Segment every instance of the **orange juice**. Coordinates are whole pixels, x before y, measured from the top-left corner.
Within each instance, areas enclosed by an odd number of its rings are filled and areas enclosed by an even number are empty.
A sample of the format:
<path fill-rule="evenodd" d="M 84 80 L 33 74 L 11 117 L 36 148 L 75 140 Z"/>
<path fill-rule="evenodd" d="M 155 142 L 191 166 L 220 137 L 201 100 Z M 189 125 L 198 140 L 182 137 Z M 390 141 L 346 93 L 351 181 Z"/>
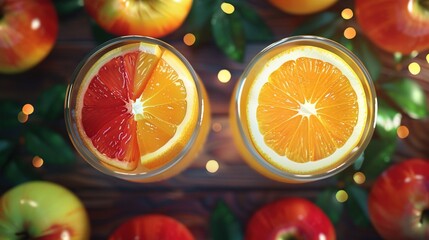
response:
<path fill-rule="evenodd" d="M 202 147 L 209 130 L 210 113 L 207 95 L 203 85 L 191 65 L 176 49 L 164 42 L 152 38 L 136 36 L 127 36 L 111 40 L 95 48 L 79 65 L 75 71 L 67 92 L 65 106 L 66 123 L 70 138 L 78 151 L 89 164 L 106 174 L 131 181 L 146 182 L 158 181 L 176 175 L 187 167 Z"/>
<path fill-rule="evenodd" d="M 370 76 L 362 63 L 351 52 L 341 45 L 328 39 L 311 36 L 298 36 L 284 39 L 272 44 L 260 52 L 248 65 L 237 83 L 230 107 L 230 117 L 234 140 L 245 161 L 256 170 L 267 177 L 280 181 L 296 183 L 316 180 L 328 177 L 342 170 L 354 162 L 363 152 L 370 140 L 374 130 L 377 107 L 375 91 Z"/>

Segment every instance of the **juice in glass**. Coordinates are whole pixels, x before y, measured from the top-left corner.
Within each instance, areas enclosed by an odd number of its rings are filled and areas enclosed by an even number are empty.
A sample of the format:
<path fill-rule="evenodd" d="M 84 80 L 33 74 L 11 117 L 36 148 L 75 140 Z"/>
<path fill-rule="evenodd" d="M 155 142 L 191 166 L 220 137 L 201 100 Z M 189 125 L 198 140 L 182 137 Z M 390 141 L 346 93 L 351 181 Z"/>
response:
<path fill-rule="evenodd" d="M 150 182 L 162 180 L 178 174 L 190 164 L 203 145 L 209 130 L 210 112 L 207 94 L 198 76 L 188 61 L 172 46 L 158 39 L 139 36 L 124 36 L 109 41 L 95 48 L 79 65 L 74 73 L 66 94 L 65 107 L 66 126 L 71 140 L 77 150 L 88 163 L 103 173 L 130 181 L 143 182 Z"/>
<path fill-rule="evenodd" d="M 371 139 L 374 130 L 377 107 L 375 90 L 368 72 L 356 56 L 340 44 L 324 38 L 313 36 L 297 36 L 283 39 L 268 46 L 255 56 L 242 74 L 235 88 L 230 107 L 230 119 L 234 140 L 245 161 L 256 170 L 267 177 L 283 182 L 296 183 L 308 182 L 329 177 L 350 165 L 361 155 Z"/>

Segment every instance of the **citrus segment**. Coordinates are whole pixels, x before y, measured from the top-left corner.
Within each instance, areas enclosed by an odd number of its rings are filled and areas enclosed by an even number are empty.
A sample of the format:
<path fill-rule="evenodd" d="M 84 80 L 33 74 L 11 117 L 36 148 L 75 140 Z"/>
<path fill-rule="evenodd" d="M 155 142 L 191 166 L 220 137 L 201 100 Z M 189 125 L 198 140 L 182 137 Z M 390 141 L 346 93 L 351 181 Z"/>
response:
<path fill-rule="evenodd" d="M 109 61 L 104 64 L 96 73 L 92 75 L 85 92 L 83 96 L 83 104 L 78 104 L 81 114 L 81 124 L 80 131 L 85 133 L 88 139 L 87 144 L 93 149 L 97 149 L 97 156 L 102 158 L 106 162 L 116 167 L 127 169 L 134 169 L 137 165 L 136 158 L 132 159 L 126 154 L 135 153 L 131 143 L 131 137 L 130 129 L 135 129 L 135 124 L 129 121 L 132 117 L 127 105 L 132 93 L 133 70 L 128 67 L 127 60 L 136 56 L 139 52 L 135 51 L 126 53 L 122 56 L 115 56 Z"/>
<path fill-rule="evenodd" d="M 77 109 L 78 129 L 85 143 L 102 162 L 120 169 L 127 170 L 145 169 L 158 167 L 165 163 L 167 159 L 171 159 L 181 151 L 189 138 L 197 121 L 197 113 L 194 109 L 197 103 L 196 89 L 190 73 L 180 59 L 168 51 L 152 44 L 131 44 L 110 51 L 98 60 L 89 70 L 78 94 Z"/>
<path fill-rule="evenodd" d="M 102 158 L 105 162 L 118 168 L 131 170 L 136 168 L 138 162 L 137 160 L 139 156 L 136 148 L 135 147 L 135 138 L 133 135 L 133 130 L 135 133 L 136 124 L 132 120 L 132 116 L 128 113 L 124 113 L 112 119 L 104 125 L 102 127 L 95 135 L 91 137 L 92 143 L 96 150 L 103 155 Z M 98 154 L 99 158 L 100 154 Z"/>
<path fill-rule="evenodd" d="M 134 79 L 135 79 L 133 88 L 134 88 L 133 94 L 133 98 L 134 100 L 141 96 L 143 91 L 145 88 L 151 74 L 153 72 L 155 67 L 156 67 L 162 53 L 162 52 L 160 48 L 156 48 L 155 50 L 157 50 L 152 54 L 139 54 L 137 57 L 134 67 L 135 71 L 134 75 Z"/>
<path fill-rule="evenodd" d="M 321 48 L 307 46 L 292 48 L 270 59 L 256 77 L 254 82 L 250 88 L 247 109 L 247 117 L 251 138 L 256 148 L 264 158 L 277 167 L 296 173 L 309 173 L 322 170 L 340 163 L 357 145 L 363 132 L 367 115 L 366 103 L 364 90 L 359 78 L 346 62 L 335 54 Z"/>
<path fill-rule="evenodd" d="M 168 52 L 164 52 L 152 76 L 149 80 L 145 89 L 139 100 L 142 106 L 142 114 L 135 113 L 135 118 L 137 121 L 137 137 L 140 148 L 141 157 L 141 161 L 144 166 L 148 168 L 154 168 L 163 165 L 169 158 L 165 156 L 177 155 L 186 144 L 193 131 L 189 126 L 195 126 L 198 115 L 195 108 L 196 104 L 196 87 L 188 81 L 191 77 L 188 71 L 182 71 L 179 69 L 187 69 L 179 59 Z"/>

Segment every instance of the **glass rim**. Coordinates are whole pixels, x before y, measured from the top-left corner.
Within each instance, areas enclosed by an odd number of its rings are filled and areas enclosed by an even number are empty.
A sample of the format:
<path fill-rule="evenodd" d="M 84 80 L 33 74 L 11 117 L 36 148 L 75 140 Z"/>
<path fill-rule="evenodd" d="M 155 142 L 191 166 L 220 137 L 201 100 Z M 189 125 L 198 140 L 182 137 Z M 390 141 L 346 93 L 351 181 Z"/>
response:
<path fill-rule="evenodd" d="M 201 131 L 201 126 L 203 122 L 204 108 L 204 104 L 203 88 L 199 79 L 198 75 L 188 60 L 176 48 L 164 41 L 156 38 L 146 36 L 134 35 L 126 35 L 113 38 L 95 47 L 90 51 L 86 55 L 79 63 L 73 72 L 71 79 L 67 87 L 64 105 L 64 109 L 66 128 L 70 139 L 75 148 L 83 159 L 93 167 L 104 174 L 130 181 L 143 181 L 159 175 L 167 171 L 177 165 L 187 154 L 191 149 Z M 191 76 L 196 88 L 198 102 L 197 121 L 194 127 L 193 133 L 186 144 L 176 157 L 160 167 L 143 172 L 127 173 L 126 170 L 122 171 L 117 171 L 109 168 L 103 164 L 101 160 L 86 147 L 81 137 L 77 128 L 75 116 L 73 113 L 75 110 L 75 106 L 71 106 L 73 98 L 73 94 L 78 92 L 76 84 L 81 84 L 86 73 L 85 67 L 92 64 L 91 59 L 96 61 L 105 54 L 118 46 L 127 45 L 127 42 L 134 43 L 143 42 L 158 45 L 173 53 L 184 64 Z M 112 168 L 117 168 L 112 166 Z"/>
<path fill-rule="evenodd" d="M 285 179 L 294 182 L 306 182 L 324 179 L 332 176 L 350 166 L 363 152 L 371 140 L 375 127 L 378 108 L 376 93 L 372 79 L 367 69 L 360 59 L 352 52 L 344 46 L 330 39 L 318 36 L 310 35 L 299 35 L 284 38 L 272 43 L 263 49 L 253 57 L 239 78 L 237 84 L 233 101 L 235 101 L 234 113 L 236 116 L 235 123 L 239 132 L 239 136 L 245 147 L 260 166 L 278 178 Z M 247 77 L 258 61 L 260 59 L 268 54 L 270 50 L 290 44 L 299 42 L 306 43 L 316 43 L 334 48 L 351 59 L 367 80 L 368 90 L 371 97 L 368 99 L 372 100 L 368 104 L 372 103 L 373 112 L 368 114 L 369 120 L 364 129 L 363 136 L 359 141 L 363 144 L 351 155 L 349 154 L 344 161 L 337 166 L 325 172 L 314 174 L 299 174 L 291 173 L 281 170 L 264 159 L 259 152 L 254 146 L 251 139 L 248 138 L 247 131 L 241 123 L 243 120 L 241 103 L 243 96 L 243 89 L 247 81 Z"/>

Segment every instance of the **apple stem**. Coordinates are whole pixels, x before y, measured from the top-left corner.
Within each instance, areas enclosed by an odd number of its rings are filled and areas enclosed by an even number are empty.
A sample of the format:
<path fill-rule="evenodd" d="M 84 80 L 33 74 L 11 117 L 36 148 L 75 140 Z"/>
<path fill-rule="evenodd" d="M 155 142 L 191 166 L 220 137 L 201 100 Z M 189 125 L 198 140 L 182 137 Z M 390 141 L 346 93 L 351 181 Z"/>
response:
<path fill-rule="evenodd" d="M 280 236 L 275 240 L 298 240 L 300 239 L 295 236 L 291 234 L 286 234 L 281 236 Z"/>
<path fill-rule="evenodd" d="M 19 240 L 27 240 L 31 239 L 27 231 L 24 231 L 16 233 L 16 237 L 17 236 Z"/>
<path fill-rule="evenodd" d="M 4 6 L 5 0 L 0 0 L 0 21 L 4 16 Z"/>
<path fill-rule="evenodd" d="M 429 11 L 429 0 L 417 0 L 419 5 L 423 7 L 426 11 Z"/>
<path fill-rule="evenodd" d="M 429 223 L 429 209 L 425 209 L 425 211 L 424 209 L 421 215 L 420 222 L 422 224 Z"/>
<path fill-rule="evenodd" d="M 283 232 L 276 235 L 275 240 L 300 240 L 302 239 L 300 235 L 295 232 Z"/>

